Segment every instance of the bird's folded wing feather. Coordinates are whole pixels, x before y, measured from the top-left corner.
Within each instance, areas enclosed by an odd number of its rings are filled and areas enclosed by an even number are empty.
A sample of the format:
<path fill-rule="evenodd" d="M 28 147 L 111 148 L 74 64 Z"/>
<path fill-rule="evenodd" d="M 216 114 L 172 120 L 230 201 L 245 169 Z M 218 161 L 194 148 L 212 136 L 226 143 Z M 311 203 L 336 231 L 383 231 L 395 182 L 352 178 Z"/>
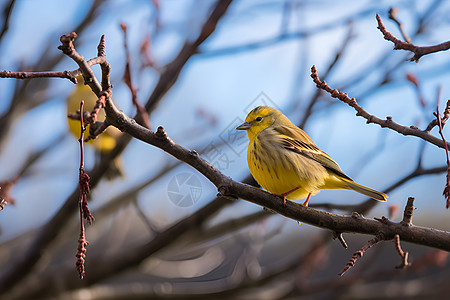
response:
<path fill-rule="evenodd" d="M 282 147 L 303 156 L 311 159 L 321 164 L 323 167 L 339 176 L 348 179 L 353 180 L 345 174 L 340 168 L 339 166 L 332 158 L 322 151 L 315 145 L 311 142 L 304 142 L 281 133 L 279 130 L 279 138 L 276 142 Z"/>

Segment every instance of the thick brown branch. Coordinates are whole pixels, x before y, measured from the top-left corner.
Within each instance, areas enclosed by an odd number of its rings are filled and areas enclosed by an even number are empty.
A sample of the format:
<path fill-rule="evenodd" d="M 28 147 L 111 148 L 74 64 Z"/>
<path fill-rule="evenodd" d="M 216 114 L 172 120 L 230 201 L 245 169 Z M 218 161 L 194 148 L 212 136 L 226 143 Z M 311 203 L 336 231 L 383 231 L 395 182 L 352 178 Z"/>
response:
<path fill-rule="evenodd" d="M 385 39 L 390 41 L 394 43 L 394 50 L 400 50 L 400 49 L 409 51 L 415 54 L 409 61 L 413 61 L 418 62 L 421 57 L 428 54 L 446 50 L 450 49 L 450 41 L 439 44 L 432 46 L 422 46 L 422 47 L 414 45 L 413 43 L 407 42 L 402 41 L 398 39 L 389 32 L 387 30 L 378 14 L 376 14 L 376 18 L 378 23 L 378 28 L 382 33 Z"/>
<path fill-rule="evenodd" d="M 441 148 L 445 148 L 444 142 L 440 139 L 423 130 L 421 130 L 414 126 L 407 127 L 399 124 L 393 121 L 392 117 L 388 116 L 385 121 L 375 116 L 368 113 L 363 107 L 359 106 L 355 98 L 350 98 L 347 94 L 340 91 L 336 89 L 332 89 L 326 82 L 321 80 L 318 75 L 316 67 L 313 65 L 311 69 L 311 76 L 313 80 L 317 87 L 327 92 L 334 98 L 338 99 L 343 102 L 347 104 L 356 110 L 356 115 L 365 118 L 367 124 L 372 123 L 380 125 L 383 128 L 388 128 L 406 136 L 410 135 L 418 137 L 424 140 Z"/>

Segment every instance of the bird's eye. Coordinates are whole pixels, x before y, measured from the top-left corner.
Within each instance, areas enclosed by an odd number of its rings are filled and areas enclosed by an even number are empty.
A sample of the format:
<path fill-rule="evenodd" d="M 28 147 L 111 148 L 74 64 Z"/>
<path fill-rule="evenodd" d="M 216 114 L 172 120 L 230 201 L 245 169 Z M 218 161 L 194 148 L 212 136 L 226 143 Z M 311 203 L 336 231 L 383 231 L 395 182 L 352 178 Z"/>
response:
<path fill-rule="evenodd" d="M 258 123 L 259 122 L 262 120 L 262 117 L 260 116 L 255 119 Z"/>

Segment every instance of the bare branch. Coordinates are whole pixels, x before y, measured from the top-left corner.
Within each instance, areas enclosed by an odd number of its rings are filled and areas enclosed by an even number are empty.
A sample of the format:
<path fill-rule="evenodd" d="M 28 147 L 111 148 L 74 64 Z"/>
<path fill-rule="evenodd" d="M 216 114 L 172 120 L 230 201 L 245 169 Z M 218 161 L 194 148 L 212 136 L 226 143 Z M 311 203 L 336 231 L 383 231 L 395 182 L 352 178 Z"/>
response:
<path fill-rule="evenodd" d="M 80 232 L 76 256 L 76 268 L 78 272 L 80 279 L 83 279 L 85 274 L 85 269 L 84 265 L 86 253 L 86 247 L 89 243 L 85 237 L 85 229 L 83 219 L 86 219 L 89 224 L 93 223 L 94 218 L 90 212 L 88 207 L 87 200 L 87 195 L 89 192 L 89 181 L 90 179 L 84 168 L 84 147 L 83 149 L 84 132 L 86 128 L 83 121 L 83 111 L 84 101 L 81 101 L 80 106 L 80 123 L 81 129 L 79 141 L 80 147 L 80 156 L 79 179 L 79 183 L 80 195 L 78 203 L 79 204 L 80 222 Z"/>
<path fill-rule="evenodd" d="M 341 47 L 339 48 L 330 64 L 328 66 L 323 76 L 324 79 L 327 78 L 345 52 L 349 45 L 351 40 L 354 36 L 354 31 L 352 22 L 349 21 L 348 26 L 348 31 L 346 37 L 342 43 Z M 299 126 L 300 128 L 304 128 L 312 112 L 314 107 L 317 103 L 321 93 L 318 88 L 313 96 L 310 101 L 306 109 L 302 120 Z"/>
<path fill-rule="evenodd" d="M 89 175 L 85 172 L 84 163 L 84 142 L 83 144 L 84 136 L 84 132 L 87 128 L 84 126 L 83 113 L 80 113 L 80 123 L 81 129 L 80 138 L 78 139 L 80 146 L 80 157 L 79 178 L 79 182 L 80 196 L 79 200 L 80 214 L 82 226 L 82 230 L 84 230 L 82 219 L 84 218 L 90 225 L 94 220 L 94 218 L 90 212 L 87 201 L 87 195 L 90 191 L 89 183 L 90 179 Z M 81 101 L 80 107 L 80 111 L 83 111 L 84 101 Z"/>
<path fill-rule="evenodd" d="M 375 116 L 368 113 L 363 107 L 359 106 L 355 98 L 350 98 L 347 94 L 340 91 L 336 89 L 333 89 L 327 85 L 325 81 L 321 80 L 318 76 L 316 67 L 313 65 L 311 69 L 311 76 L 317 87 L 327 92 L 334 98 L 336 98 L 352 107 L 357 111 L 356 115 L 365 118 L 367 124 L 374 123 L 379 125 L 383 128 L 387 127 L 388 128 L 393 130 L 406 136 L 410 135 L 418 137 L 435 145 L 441 148 L 446 148 L 447 142 L 444 146 L 444 142 L 438 138 L 430 134 L 426 131 L 421 130 L 414 126 L 407 127 L 399 124 L 393 121 L 392 117 L 388 116 L 385 121 Z"/>
<path fill-rule="evenodd" d="M 68 79 L 75 84 L 77 83 L 76 77 L 81 73 L 80 67 L 79 69 L 68 71 L 67 70 L 58 72 L 49 71 L 33 72 L 14 72 L 5 70 L 0 72 L 0 78 L 13 78 L 18 79 L 41 78 L 63 78 Z M 91 59 L 86 62 L 88 66 L 92 66 L 96 64 L 103 66 L 106 61 L 105 57 L 97 57 L 92 59 Z"/>
<path fill-rule="evenodd" d="M 136 119 L 147 128 L 150 129 L 149 116 L 143 105 L 141 105 L 137 98 L 137 89 L 134 85 L 132 80 L 131 65 L 130 67 L 131 61 L 127 40 L 127 27 L 125 23 L 121 23 L 121 28 L 124 34 L 124 47 L 126 55 L 126 60 L 125 71 L 123 77 L 124 81 L 130 90 L 132 97 L 132 102 L 136 109 L 137 110 Z"/>
<path fill-rule="evenodd" d="M 397 19 L 398 8 L 391 7 L 389 11 L 389 19 L 390 19 L 396 23 L 403 37 L 406 42 L 411 43 L 411 39 L 405 32 L 401 22 Z"/>
<path fill-rule="evenodd" d="M 395 235 L 394 240 L 395 247 L 402 260 L 400 265 L 398 265 L 394 268 L 399 269 L 403 269 L 409 266 L 410 265 L 408 262 L 408 252 L 404 252 L 401 247 L 399 235 Z"/>
<path fill-rule="evenodd" d="M 367 250 L 377 243 L 382 240 L 381 236 L 377 235 L 372 239 L 368 241 L 368 243 L 359 250 L 354 253 L 352 257 L 343 269 L 338 275 L 341 276 L 345 274 L 348 270 L 354 266 L 354 265 L 360 256 L 361 258 Z"/>
<path fill-rule="evenodd" d="M 105 35 L 102 35 L 99 44 L 97 48 L 98 52 L 97 56 L 103 59 L 99 62 L 102 72 L 102 90 L 104 91 L 108 90 L 112 88 L 112 86 L 110 83 L 110 75 L 111 67 L 109 63 L 106 59 L 105 44 Z"/>
<path fill-rule="evenodd" d="M 444 187 L 443 195 L 445 196 L 446 202 L 446 208 L 448 209 L 450 206 L 450 162 L 448 146 L 443 133 L 443 126 L 439 110 L 439 97 L 441 88 L 439 86 L 438 92 L 436 113 L 438 128 L 439 126 L 439 133 L 441 136 L 443 143 L 444 141 L 446 156 L 447 168 L 447 172 L 445 188 Z"/>
<path fill-rule="evenodd" d="M 51 72 L 14 72 L 8 71 L 4 70 L 6 71 L 0 71 L 0 78 L 14 78 L 19 79 L 40 78 L 64 78 L 68 79 L 74 83 L 76 83 L 76 75 L 77 70 L 73 71 Z"/>
<path fill-rule="evenodd" d="M 387 30 L 378 14 L 376 14 L 376 18 L 378 23 L 378 29 L 383 33 L 384 39 L 388 40 L 394 43 L 394 50 L 398 50 L 400 49 L 409 51 L 415 54 L 410 60 L 411 61 L 418 62 L 421 57 L 428 54 L 446 50 L 450 49 L 450 41 L 445 42 L 437 45 L 431 46 L 422 46 L 424 47 L 417 46 L 409 42 L 404 42 L 400 40 L 395 37 L 389 32 Z"/>
<path fill-rule="evenodd" d="M 232 0 L 220 0 L 216 5 L 206 21 L 202 27 L 201 31 L 197 38 L 192 42 L 187 41 L 174 60 L 165 67 L 165 71 L 161 75 L 156 85 L 145 106 L 147 112 L 153 111 L 161 100 L 163 95 L 171 88 L 176 81 L 183 68 L 183 67 L 189 58 L 198 53 L 198 48 L 214 31 L 218 22 L 227 11 L 230 4 L 231 4 Z"/>
<path fill-rule="evenodd" d="M 343 237 L 342 232 L 337 232 L 333 231 L 333 239 L 336 239 L 337 238 L 345 249 L 348 249 L 348 246 L 346 242 Z"/>
<path fill-rule="evenodd" d="M 96 103 L 87 120 L 87 123 L 92 124 L 93 124 L 98 121 L 97 120 L 98 114 L 100 110 L 101 109 L 105 107 L 107 99 L 111 98 L 112 92 L 109 88 L 108 90 L 101 92 L 99 99 L 96 102 Z"/>
<path fill-rule="evenodd" d="M 415 208 L 414 205 L 415 198 L 413 197 L 409 197 L 407 201 L 407 203 L 404 210 L 403 219 L 401 222 L 403 224 L 407 226 L 411 226 L 412 224 L 412 219 Z"/>
<path fill-rule="evenodd" d="M 89 85 L 96 95 L 99 97 L 102 90 L 100 84 L 96 78 L 92 69 L 86 61 L 83 56 L 76 51 L 73 43 L 77 36 L 76 32 L 69 33 L 71 34 L 61 36 L 60 40 L 62 44 L 58 47 L 62 52 L 74 60 L 78 65 L 83 75 L 86 84 Z M 106 57 L 102 56 L 97 58 L 100 60 L 106 60 Z"/>

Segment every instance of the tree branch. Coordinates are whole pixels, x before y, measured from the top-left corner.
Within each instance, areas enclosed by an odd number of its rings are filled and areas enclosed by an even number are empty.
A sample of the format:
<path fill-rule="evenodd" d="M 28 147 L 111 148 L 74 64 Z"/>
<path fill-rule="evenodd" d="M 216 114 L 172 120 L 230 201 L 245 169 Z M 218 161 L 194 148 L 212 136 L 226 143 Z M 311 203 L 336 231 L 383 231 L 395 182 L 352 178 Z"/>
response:
<path fill-rule="evenodd" d="M 75 72 L 71 71 L 53 72 L 14 72 L 8 71 L 4 70 L 6 71 L 0 71 L 0 78 L 14 78 L 19 79 L 40 78 L 64 78 L 68 79 L 74 83 L 76 84 L 76 75 L 72 74 Z"/>
<path fill-rule="evenodd" d="M 369 240 L 365 246 L 364 246 L 359 250 L 354 253 L 352 257 L 343 269 L 338 275 L 341 276 L 345 274 L 348 270 L 354 266 L 359 257 L 362 257 L 367 250 L 382 240 L 382 235 L 378 235 L 373 238 L 374 239 Z"/>
<path fill-rule="evenodd" d="M 387 30 L 378 14 L 376 14 L 376 18 L 378 23 L 378 28 L 382 33 L 385 39 L 394 43 L 394 50 L 400 50 L 400 49 L 409 51 L 415 54 L 414 56 L 408 60 L 418 62 L 421 57 L 428 54 L 446 50 L 450 49 L 450 41 L 439 44 L 432 46 L 422 46 L 424 47 L 417 46 L 410 42 L 404 42 L 398 39 L 389 32 Z"/>
<path fill-rule="evenodd" d="M 403 224 L 407 226 L 411 226 L 412 224 L 412 219 L 414 211 L 416 209 L 414 206 L 414 202 L 415 198 L 413 197 L 409 197 L 407 201 L 407 203 L 404 210 L 403 219 L 401 222 Z"/>
<path fill-rule="evenodd" d="M 65 70 L 65 71 L 56 72 L 48 71 L 50 72 L 45 71 L 31 72 L 15 72 L 9 71 L 3 70 L 5 71 L 0 71 L 0 78 L 12 78 L 19 79 L 42 78 L 63 78 L 68 79 L 75 84 L 77 83 L 76 77 L 81 73 L 81 68 L 77 68 L 79 69 L 69 71 Z M 96 64 L 102 65 L 106 61 L 104 57 L 99 56 L 89 60 L 86 62 L 88 66 L 92 66 Z"/>
<path fill-rule="evenodd" d="M 393 130 L 406 136 L 410 135 L 418 137 L 424 140 L 441 148 L 445 148 L 444 142 L 440 139 L 423 130 L 421 130 L 414 126 L 407 127 L 399 124 L 393 121 L 392 117 L 388 116 L 385 121 L 375 116 L 368 113 L 363 107 L 359 106 L 355 98 L 350 98 L 347 94 L 340 91 L 336 89 L 333 89 L 327 85 L 325 81 L 321 80 L 318 75 L 316 67 L 313 65 L 311 69 L 311 76 L 314 82 L 318 88 L 323 90 L 329 93 L 331 97 L 336 98 L 352 107 L 357 111 L 356 115 L 365 118 L 367 124 L 373 123 L 379 125 L 383 128 L 387 127 L 388 128 Z"/>
<path fill-rule="evenodd" d="M 407 34 L 404 29 L 401 22 L 397 19 L 398 8 L 391 7 L 389 11 L 389 19 L 390 19 L 396 23 L 402 35 L 404 40 L 409 43 L 411 43 L 411 39 Z"/>
<path fill-rule="evenodd" d="M 400 238 L 399 235 L 395 235 L 394 241 L 395 247 L 398 253 L 402 260 L 401 261 L 400 265 L 398 265 L 394 268 L 399 269 L 403 269 L 411 265 L 408 262 L 408 255 L 409 253 L 402 250 L 400 242 Z"/>

